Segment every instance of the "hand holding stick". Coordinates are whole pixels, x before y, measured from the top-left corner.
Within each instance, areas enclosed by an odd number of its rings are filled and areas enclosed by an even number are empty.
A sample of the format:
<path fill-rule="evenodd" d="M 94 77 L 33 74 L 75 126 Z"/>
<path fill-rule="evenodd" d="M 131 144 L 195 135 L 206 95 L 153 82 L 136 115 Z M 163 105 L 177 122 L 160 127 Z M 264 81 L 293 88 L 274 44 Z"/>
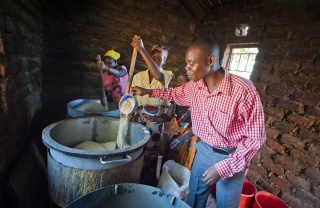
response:
<path fill-rule="evenodd" d="M 106 112 L 107 110 L 108 112 L 108 108 L 107 99 L 105 93 L 105 89 L 104 84 L 103 75 L 102 71 L 104 63 L 101 60 L 100 54 L 96 56 L 97 62 L 97 68 L 98 66 L 101 82 L 101 103 L 104 107 Z"/>

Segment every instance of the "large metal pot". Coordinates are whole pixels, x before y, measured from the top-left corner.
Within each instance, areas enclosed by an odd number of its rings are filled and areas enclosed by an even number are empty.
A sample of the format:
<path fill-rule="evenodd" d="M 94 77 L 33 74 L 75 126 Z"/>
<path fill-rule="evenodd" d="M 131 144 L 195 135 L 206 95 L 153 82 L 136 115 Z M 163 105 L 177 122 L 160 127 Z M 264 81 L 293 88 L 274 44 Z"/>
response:
<path fill-rule="evenodd" d="M 123 149 L 103 150 L 82 150 L 71 148 L 77 144 L 87 140 L 91 140 L 102 143 L 116 140 L 120 121 L 120 118 L 101 116 L 94 117 L 81 117 L 62 120 L 49 125 L 42 131 L 42 141 L 48 148 L 48 169 L 49 193 L 52 200 L 58 205 L 63 207 L 72 201 L 90 192 L 107 185 L 126 182 L 131 183 L 139 183 L 141 174 L 143 159 L 143 149 L 150 137 L 149 131 L 141 124 L 134 122 L 129 122 L 129 126 L 127 139 L 129 146 Z"/>
<path fill-rule="evenodd" d="M 107 107 L 108 111 L 106 111 L 104 107 L 101 104 L 100 100 L 98 99 L 79 99 L 71 101 L 67 104 L 67 112 L 68 116 L 72 117 L 91 116 L 106 116 L 119 117 L 119 108 L 117 104 L 112 102 L 107 102 Z"/>
<path fill-rule="evenodd" d="M 164 208 L 191 208 L 187 204 L 178 198 L 159 189 L 154 187 L 145 185 L 128 183 L 122 183 L 109 186 L 103 188 L 92 192 L 80 198 L 69 204 L 66 208 L 77 208 L 81 207 L 92 208 L 150 208 L 152 207 L 157 208 L 163 207 Z"/>

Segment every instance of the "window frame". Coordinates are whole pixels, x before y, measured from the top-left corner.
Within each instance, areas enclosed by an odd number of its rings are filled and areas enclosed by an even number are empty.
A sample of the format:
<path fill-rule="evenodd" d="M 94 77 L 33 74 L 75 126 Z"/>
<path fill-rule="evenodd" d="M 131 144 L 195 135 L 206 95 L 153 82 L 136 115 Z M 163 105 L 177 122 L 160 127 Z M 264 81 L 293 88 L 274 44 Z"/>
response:
<path fill-rule="evenodd" d="M 224 68 L 229 71 L 230 71 L 230 68 L 228 68 L 230 65 L 232 54 L 232 50 L 238 48 L 258 48 L 259 51 L 259 43 L 255 42 L 256 43 L 244 43 L 230 44 L 226 44 L 226 50 L 225 50 L 221 65 Z M 259 53 L 258 51 L 257 55 Z"/>

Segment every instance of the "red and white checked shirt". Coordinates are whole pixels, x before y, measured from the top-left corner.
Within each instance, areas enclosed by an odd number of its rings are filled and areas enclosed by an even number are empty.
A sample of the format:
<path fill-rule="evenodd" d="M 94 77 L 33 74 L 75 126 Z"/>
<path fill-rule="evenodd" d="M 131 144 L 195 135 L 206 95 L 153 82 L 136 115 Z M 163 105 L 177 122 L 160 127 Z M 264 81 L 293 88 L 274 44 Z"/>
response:
<path fill-rule="evenodd" d="M 202 79 L 197 82 L 191 81 L 185 85 L 175 88 L 154 89 L 149 96 L 174 101 L 179 105 L 191 107 L 192 128 L 195 135 L 199 137 L 208 144 L 214 147 L 237 148 L 235 152 L 229 154 L 228 158 L 220 162 L 215 164 L 216 169 L 223 179 L 231 177 L 235 174 L 244 170 L 254 155 L 264 143 L 266 138 L 263 108 L 257 91 L 251 81 L 229 73 L 228 71 L 225 71 L 225 78 L 214 92 L 210 93 L 206 85 Z"/>

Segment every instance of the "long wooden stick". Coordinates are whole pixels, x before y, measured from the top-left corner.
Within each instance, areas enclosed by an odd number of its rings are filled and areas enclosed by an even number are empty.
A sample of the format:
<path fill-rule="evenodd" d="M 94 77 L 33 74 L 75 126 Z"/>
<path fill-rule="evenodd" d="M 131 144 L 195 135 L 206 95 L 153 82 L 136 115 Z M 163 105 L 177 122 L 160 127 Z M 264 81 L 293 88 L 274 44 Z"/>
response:
<path fill-rule="evenodd" d="M 134 69 L 137 55 L 137 51 L 135 47 L 133 50 L 131 61 L 130 68 L 128 74 L 128 80 L 126 88 L 126 93 L 127 95 L 130 91 L 131 84 L 132 82 Z"/>
<path fill-rule="evenodd" d="M 125 145 L 129 127 L 129 122 L 127 116 L 127 115 L 124 117 L 120 117 L 120 122 L 118 132 L 116 145 L 116 149 L 121 148 L 123 148 Z M 126 90 L 126 94 L 129 94 L 133 76 L 133 75 L 135 64 L 136 59 L 137 55 L 137 50 L 134 48 L 133 50 L 131 62 L 130 67 L 128 74 L 128 80 Z"/>
<path fill-rule="evenodd" d="M 104 85 L 103 74 L 102 70 L 99 69 L 100 76 L 101 82 L 101 99 L 102 103 L 101 103 L 104 107 L 105 111 L 108 111 L 108 106 L 107 99 L 105 93 L 105 89 Z M 100 55 L 97 55 L 97 61 L 101 61 L 101 59 Z"/>

